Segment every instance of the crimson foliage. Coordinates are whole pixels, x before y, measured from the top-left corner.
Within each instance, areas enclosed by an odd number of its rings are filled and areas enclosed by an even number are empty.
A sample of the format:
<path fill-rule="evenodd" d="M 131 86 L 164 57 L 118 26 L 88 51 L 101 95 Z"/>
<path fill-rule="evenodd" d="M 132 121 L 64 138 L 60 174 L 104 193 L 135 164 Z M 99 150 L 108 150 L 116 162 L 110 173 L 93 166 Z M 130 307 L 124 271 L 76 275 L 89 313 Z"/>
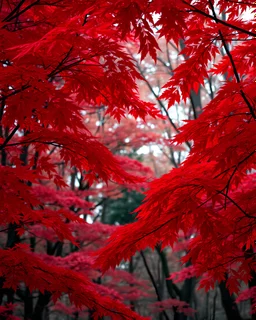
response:
<path fill-rule="evenodd" d="M 109 244 L 101 250 L 95 265 L 101 266 L 104 271 L 129 258 L 138 250 L 159 244 L 163 247 L 174 244 L 181 229 L 186 236 L 193 228 L 197 236 L 190 241 L 189 252 L 183 261 L 191 261 L 198 276 L 206 272 L 201 285 L 210 288 L 216 280 L 223 281 L 228 273 L 227 285 L 231 291 L 238 291 L 239 279 L 248 283 L 254 270 L 255 220 L 255 144 L 254 140 L 256 112 L 255 107 L 255 20 L 244 20 L 242 13 L 255 6 L 254 1 L 172 0 L 109 0 L 82 0 L 78 1 L 62 0 L 2 0 L 0 16 L 0 58 L 2 71 L 0 75 L 0 95 L 1 207 L 0 212 L 3 229 L 9 229 L 5 248 L 0 250 L 1 262 L 0 270 L 2 291 L 6 288 L 16 289 L 20 282 L 25 282 L 28 288 L 51 292 L 55 300 L 64 292 L 68 293 L 71 301 L 78 306 L 85 306 L 95 311 L 95 317 L 108 315 L 115 319 L 140 319 L 141 317 L 119 302 L 99 294 L 95 285 L 90 282 L 86 276 L 59 266 L 47 264 L 27 247 L 19 243 L 19 237 L 32 225 L 38 224 L 53 229 L 60 240 L 67 239 L 76 243 L 66 221 L 81 222 L 77 215 L 64 208 L 57 209 L 44 205 L 32 187 L 44 180 L 61 187 L 67 185 L 57 172 L 57 166 L 51 158 L 57 148 L 61 160 L 83 172 L 85 180 L 90 184 L 97 180 L 110 181 L 125 184 L 134 184 L 142 180 L 124 171 L 122 162 L 92 135 L 82 118 L 83 111 L 91 107 L 106 107 L 106 113 L 119 120 L 127 114 L 144 119 L 148 116 L 161 117 L 160 113 L 152 104 L 141 101 L 137 92 L 136 80 L 141 78 L 124 46 L 126 41 L 138 41 L 142 60 L 148 53 L 155 60 L 158 47 L 154 34 L 156 29 L 160 36 L 178 43 L 181 38 L 186 46 L 182 53 L 188 58 L 175 70 L 161 97 L 168 100 L 170 106 L 189 97 L 191 89 L 198 90 L 212 74 L 223 78 L 223 85 L 214 98 L 205 108 L 199 118 L 185 124 L 172 142 L 177 145 L 191 140 L 193 144 L 189 157 L 181 166 L 153 182 L 144 203 L 138 210 L 138 221 L 131 225 L 122 227 L 111 236 Z M 214 60 L 221 47 L 227 53 L 220 62 Z M 234 41 L 237 45 L 230 51 L 230 45 Z"/>

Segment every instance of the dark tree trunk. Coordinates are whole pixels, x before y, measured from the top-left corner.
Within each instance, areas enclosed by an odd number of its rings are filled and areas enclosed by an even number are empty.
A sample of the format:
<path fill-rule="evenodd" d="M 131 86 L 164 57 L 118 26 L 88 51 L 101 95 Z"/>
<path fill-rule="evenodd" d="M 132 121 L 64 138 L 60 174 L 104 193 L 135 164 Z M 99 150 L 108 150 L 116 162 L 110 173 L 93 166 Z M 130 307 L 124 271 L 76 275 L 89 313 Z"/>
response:
<path fill-rule="evenodd" d="M 26 287 L 24 295 L 24 319 L 26 320 L 30 320 L 32 318 L 33 312 L 33 297 L 28 288 Z"/>
<path fill-rule="evenodd" d="M 252 278 L 249 282 L 249 288 L 255 287 L 256 285 L 256 272 L 254 271 L 252 271 Z M 256 314 L 254 313 L 251 318 L 252 320 L 256 320 Z M 256 302 L 251 300 L 251 304 L 255 303 Z"/>
<path fill-rule="evenodd" d="M 154 278 L 152 273 L 150 269 L 143 251 L 140 251 L 140 252 L 142 259 L 144 265 L 150 280 L 154 288 L 156 295 L 158 301 L 161 302 L 162 300 L 162 298 L 160 294 L 159 289 Z M 163 319 L 167 320 L 171 320 L 170 319 L 168 315 L 164 309 L 160 314 L 160 315 L 162 314 Z"/>
<path fill-rule="evenodd" d="M 41 293 L 40 291 L 39 295 L 34 311 L 31 318 L 33 320 L 48 320 L 49 318 L 48 310 L 47 306 L 50 301 L 51 297 L 51 293 L 49 292 Z"/>
<path fill-rule="evenodd" d="M 222 281 L 219 285 L 221 296 L 221 298 L 222 304 L 226 314 L 227 320 L 242 320 L 239 311 L 235 302 L 235 300 L 234 295 L 230 295 L 226 285 L 226 281 Z"/>
<path fill-rule="evenodd" d="M 183 301 L 187 302 L 189 305 L 191 302 L 191 300 L 193 295 L 195 284 L 196 283 L 195 278 L 189 278 L 191 279 L 186 279 L 182 287 L 180 295 L 180 300 Z M 188 316 L 183 313 L 179 313 L 175 319 L 180 320 L 187 320 L 188 318 Z"/>
<path fill-rule="evenodd" d="M 129 262 L 129 273 L 132 274 L 133 274 L 134 270 L 134 266 L 133 259 L 134 259 L 132 256 Z M 130 302 L 130 306 L 131 310 L 135 311 L 135 301 L 131 300 Z M 131 287 L 133 287 L 133 284 L 130 284 Z"/>

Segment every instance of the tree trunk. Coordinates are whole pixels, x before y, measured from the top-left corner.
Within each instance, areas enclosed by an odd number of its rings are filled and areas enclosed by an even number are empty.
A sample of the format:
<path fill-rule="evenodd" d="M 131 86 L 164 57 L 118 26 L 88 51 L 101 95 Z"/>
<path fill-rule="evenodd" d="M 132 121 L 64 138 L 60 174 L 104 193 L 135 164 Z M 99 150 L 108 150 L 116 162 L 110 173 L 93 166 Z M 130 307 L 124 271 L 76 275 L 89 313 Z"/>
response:
<path fill-rule="evenodd" d="M 45 293 L 39 293 L 39 296 L 31 319 L 34 320 L 47 320 L 49 319 L 49 315 L 47 306 L 50 301 L 51 295 L 51 293 L 46 291 Z"/>
<path fill-rule="evenodd" d="M 249 282 L 249 288 L 255 287 L 256 285 L 256 272 L 254 271 L 252 271 L 252 278 Z M 254 313 L 251 318 L 252 320 L 256 320 L 256 314 Z M 254 301 L 252 299 L 251 302 L 251 306 L 253 303 L 253 301 L 255 304 L 255 299 Z"/>
<path fill-rule="evenodd" d="M 235 300 L 234 295 L 230 295 L 230 294 L 226 286 L 226 281 L 222 281 L 219 285 L 221 296 L 221 298 L 222 304 L 226 314 L 227 320 L 242 320 L 239 311 L 235 302 Z"/>
<path fill-rule="evenodd" d="M 24 319 L 26 320 L 30 320 L 32 318 L 33 312 L 33 297 L 28 288 L 26 287 L 24 295 Z"/>

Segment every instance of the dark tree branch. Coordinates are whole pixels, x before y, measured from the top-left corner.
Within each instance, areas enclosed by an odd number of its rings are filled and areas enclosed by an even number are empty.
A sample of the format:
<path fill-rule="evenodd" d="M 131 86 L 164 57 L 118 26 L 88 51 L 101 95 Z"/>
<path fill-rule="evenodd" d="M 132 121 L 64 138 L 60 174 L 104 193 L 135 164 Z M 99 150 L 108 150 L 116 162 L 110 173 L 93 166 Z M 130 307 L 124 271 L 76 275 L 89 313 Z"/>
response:
<path fill-rule="evenodd" d="M 223 34 L 220 29 L 219 31 L 219 35 L 228 57 L 232 66 L 233 70 L 237 83 L 239 83 L 241 82 L 236 66 L 233 58 L 231 54 L 224 38 Z M 242 97 L 249 109 L 254 119 L 256 119 L 256 115 L 254 111 L 253 106 L 251 105 L 244 92 L 241 88 L 240 91 Z M 213 17 L 216 23 L 218 24 L 219 22 L 219 20 L 216 15 L 213 4 L 211 0 L 209 0 L 210 6 L 213 13 Z"/>
<path fill-rule="evenodd" d="M 241 28 L 237 26 L 231 24 L 218 18 L 215 19 L 214 16 L 211 15 L 199 9 L 195 6 L 183 0 L 182 2 L 188 6 L 192 8 L 193 8 L 192 12 L 196 12 L 204 16 L 216 21 L 217 22 L 221 24 L 231 28 L 242 33 L 247 34 L 253 37 L 256 37 L 256 33 L 254 32 L 249 31 Z"/>
<path fill-rule="evenodd" d="M 149 277 L 154 288 L 157 298 L 157 299 L 160 303 L 162 300 L 161 296 L 159 292 L 158 288 L 152 273 L 149 267 L 145 256 L 143 252 L 144 251 L 140 251 L 140 254 L 142 258 L 143 262 Z M 170 320 L 170 319 L 167 314 L 165 310 L 162 311 L 162 312 L 166 320 Z"/>
<path fill-rule="evenodd" d="M 137 67 L 144 79 L 149 89 L 156 99 L 156 100 L 160 107 L 164 112 L 166 115 L 168 119 L 168 120 L 176 132 L 177 133 L 179 133 L 180 132 L 175 124 L 171 118 L 168 112 L 168 111 L 161 100 L 160 100 L 158 96 L 155 92 L 150 84 L 146 79 L 142 70 L 138 64 L 137 62 Z M 187 146 L 191 149 L 191 146 L 189 142 L 185 142 Z"/>
<path fill-rule="evenodd" d="M 26 0 L 21 0 L 15 8 L 9 13 L 7 17 L 4 17 L 6 18 L 1 21 L 6 22 L 11 21 L 8 19 L 12 19 L 12 17 L 18 10 L 19 12 L 19 10 L 23 4 L 24 4 Z"/>
<path fill-rule="evenodd" d="M 4 149 L 7 145 L 8 143 L 12 138 L 17 131 L 20 127 L 20 125 L 17 125 L 13 130 L 6 138 L 2 145 L 0 145 L 0 150 Z"/>

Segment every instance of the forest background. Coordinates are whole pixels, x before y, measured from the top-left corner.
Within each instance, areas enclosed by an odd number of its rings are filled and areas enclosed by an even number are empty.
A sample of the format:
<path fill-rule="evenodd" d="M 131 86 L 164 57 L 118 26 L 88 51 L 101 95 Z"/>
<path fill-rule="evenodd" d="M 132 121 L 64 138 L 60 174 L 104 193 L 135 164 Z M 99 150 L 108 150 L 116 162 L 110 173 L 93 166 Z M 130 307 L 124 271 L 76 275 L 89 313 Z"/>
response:
<path fill-rule="evenodd" d="M 1 162 L 0 211 L 1 219 L 0 242 L 0 319 L 119 319 L 200 320 L 255 320 L 256 293 L 255 258 L 255 159 L 254 127 L 255 115 L 255 34 L 254 1 L 128 1 L 2 0 L 1 4 L 0 59 L 1 66 L 0 85 L 0 140 Z"/>

